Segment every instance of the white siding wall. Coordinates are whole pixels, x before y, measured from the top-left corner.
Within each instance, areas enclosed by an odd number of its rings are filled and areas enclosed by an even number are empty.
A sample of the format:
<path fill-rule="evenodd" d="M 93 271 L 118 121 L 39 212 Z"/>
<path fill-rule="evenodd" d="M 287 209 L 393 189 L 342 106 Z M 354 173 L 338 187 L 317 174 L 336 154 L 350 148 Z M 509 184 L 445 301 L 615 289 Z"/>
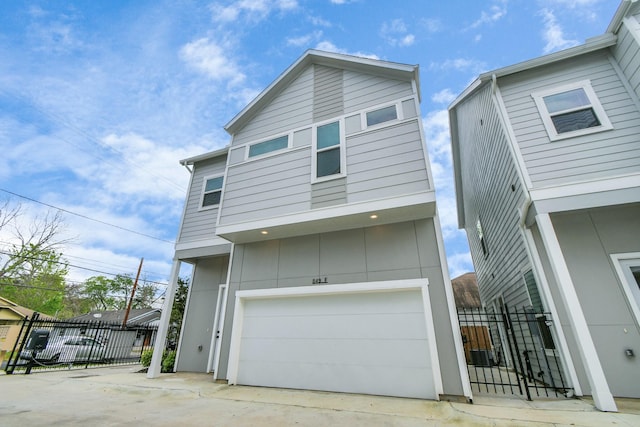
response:
<path fill-rule="evenodd" d="M 521 275 L 528 264 L 526 249 L 518 228 L 519 217 L 517 208 L 523 202 L 523 190 L 520 185 L 515 165 L 508 148 L 508 142 L 492 101 L 490 84 L 486 86 L 457 107 L 460 150 L 460 157 L 466 228 L 483 303 L 487 304 L 502 293 L 508 305 L 521 307 L 530 304 Z M 483 254 L 476 228 L 477 218 L 481 219 L 488 255 Z M 515 192 L 510 188 L 515 185 Z"/>
<path fill-rule="evenodd" d="M 347 193 L 349 202 L 356 202 L 429 190 L 429 185 L 421 139 L 417 120 L 413 120 L 363 133 L 347 138 Z"/>
<path fill-rule="evenodd" d="M 402 97 L 410 96 L 414 93 L 410 82 L 391 80 L 386 78 L 349 71 L 344 71 L 344 106 L 345 114 L 347 114 L 383 103 L 392 101 Z"/>
<path fill-rule="evenodd" d="M 640 172 L 640 141 L 637 137 L 640 126 L 640 113 L 610 61 L 607 51 L 600 52 L 565 61 L 544 68 L 516 74 L 500 79 L 500 86 L 507 111 L 529 174 L 535 188 Z M 614 127 L 612 130 L 551 142 L 530 93 L 579 81 L 590 79 L 593 88 Z"/>
<path fill-rule="evenodd" d="M 304 71 L 271 102 L 263 109 L 242 129 L 233 135 L 232 145 L 237 145 L 262 139 L 310 124 L 312 120 L 313 104 L 313 68 L 311 67 Z"/>
<path fill-rule="evenodd" d="M 202 196 L 203 182 L 203 178 L 213 175 L 223 174 L 225 170 L 226 156 L 216 158 L 197 163 L 194 167 L 192 183 L 189 189 L 186 205 L 185 214 L 181 230 L 179 236 L 178 243 L 182 243 L 213 238 L 215 233 L 218 208 L 203 210 L 199 210 Z"/>
<path fill-rule="evenodd" d="M 229 167 L 224 193 L 223 204 L 220 220 L 220 224 L 226 224 L 271 217 L 288 213 L 309 210 L 311 194 L 310 173 L 311 175 L 310 148 L 303 148 L 281 154 L 236 165 Z"/>

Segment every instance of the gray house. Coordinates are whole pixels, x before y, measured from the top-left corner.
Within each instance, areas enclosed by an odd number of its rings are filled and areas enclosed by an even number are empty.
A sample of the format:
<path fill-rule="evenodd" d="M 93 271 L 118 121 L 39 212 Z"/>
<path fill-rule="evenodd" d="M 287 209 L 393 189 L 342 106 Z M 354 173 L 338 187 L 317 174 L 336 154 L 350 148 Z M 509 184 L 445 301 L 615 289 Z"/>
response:
<path fill-rule="evenodd" d="M 437 213 L 433 180 L 429 167 L 420 115 L 418 67 L 402 64 L 309 50 L 225 126 L 232 139 L 227 148 L 181 161 L 192 175 L 175 253 L 169 296 L 175 284 L 181 262 L 193 265 L 193 274 L 175 368 L 179 371 L 212 372 L 214 379 L 240 384 L 439 399 L 441 395 L 471 396 Z M 171 302 L 167 297 L 159 334 L 165 333 Z M 152 378 L 159 373 L 159 347 L 147 375 Z"/>
<path fill-rule="evenodd" d="M 547 338 L 539 341 L 540 352 L 558 348 L 563 373 L 577 395 L 592 395 L 600 410 L 616 411 L 614 397 L 640 397 L 640 97 L 640 4 L 624 0 L 605 34 L 588 40 L 583 45 L 482 74 L 449 107 L 459 225 L 467 231 L 483 303 L 490 309 L 525 306 L 548 313 L 555 320 Z M 543 320 L 541 329 L 550 323 Z"/>

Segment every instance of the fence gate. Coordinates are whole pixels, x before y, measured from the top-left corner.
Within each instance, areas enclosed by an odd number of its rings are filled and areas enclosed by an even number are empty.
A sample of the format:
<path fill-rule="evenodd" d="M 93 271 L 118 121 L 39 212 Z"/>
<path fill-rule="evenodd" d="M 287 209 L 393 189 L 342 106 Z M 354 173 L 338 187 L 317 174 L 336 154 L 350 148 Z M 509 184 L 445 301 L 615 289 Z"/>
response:
<path fill-rule="evenodd" d="M 33 317 L 25 319 L 21 326 L 15 325 L 19 330 L 15 343 L 4 368 L 7 374 L 18 372 L 31 373 L 32 369 L 38 371 L 65 368 L 69 369 L 103 365 L 139 363 L 143 351 L 153 346 L 158 327 L 145 325 L 130 325 L 124 326 L 103 322 L 76 322 L 39 319 L 36 312 Z"/>
<path fill-rule="evenodd" d="M 511 309 L 504 305 L 499 313 L 487 308 L 458 309 L 458 315 L 468 370 L 472 389 L 480 393 L 521 395 L 531 401 L 533 397 L 566 397 L 572 392 L 566 381 L 561 359 L 553 338 L 552 319 L 549 313 L 537 313 L 530 307 Z"/>

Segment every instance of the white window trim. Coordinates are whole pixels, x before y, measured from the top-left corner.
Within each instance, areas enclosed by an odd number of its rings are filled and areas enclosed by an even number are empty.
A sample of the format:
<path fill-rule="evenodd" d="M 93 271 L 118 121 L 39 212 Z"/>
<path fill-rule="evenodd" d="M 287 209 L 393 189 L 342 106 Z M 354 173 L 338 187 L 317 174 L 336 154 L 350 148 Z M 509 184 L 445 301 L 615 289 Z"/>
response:
<path fill-rule="evenodd" d="M 249 143 L 245 145 L 245 152 L 244 161 L 250 161 L 256 159 L 260 159 L 274 155 L 282 153 L 291 148 L 292 144 L 293 136 L 293 132 L 288 132 L 280 135 L 272 136 L 253 142 Z M 281 149 L 270 151 L 266 153 L 254 156 L 249 156 L 250 148 L 255 145 L 280 138 L 286 136 L 287 138 L 287 146 Z"/>
<path fill-rule="evenodd" d="M 329 181 L 335 179 L 343 178 L 347 176 L 346 165 L 346 147 L 345 124 L 345 119 L 344 116 L 342 117 L 315 123 L 312 128 L 312 140 L 311 183 L 315 183 Z M 317 155 L 318 151 L 317 146 L 317 127 L 336 122 L 340 123 L 339 124 L 340 142 L 338 146 L 340 150 L 340 173 L 321 177 L 317 177 Z M 334 148 L 337 146 L 332 146 L 320 150 L 320 152 Z"/>
<path fill-rule="evenodd" d="M 215 175 L 210 175 L 203 177 L 203 181 L 201 189 L 201 192 L 199 200 L 199 207 L 198 211 L 202 211 L 207 210 L 214 209 L 219 207 L 222 201 L 222 193 L 224 186 L 225 182 L 224 178 L 225 174 L 213 174 Z M 214 205 L 204 206 L 203 205 L 205 194 L 205 190 L 207 181 L 211 179 L 217 178 L 219 177 L 223 177 L 223 181 L 222 186 L 219 190 L 214 191 L 220 191 L 221 195 L 220 202 Z"/>
<path fill-rule="evenodd" d="M 366 130 L 384 127 L 401 121 L 404 119 L 401 104 L 403 101 L 398 102 L 390 103 L 375 106 L 374 108 L 370 108 L 365 110 L 361 112 L 361 129 Z M 396 119 L 391 120 L 382 122 L 369 126 L 367 123 L 367 115 L 368 113 L 386 108 L 394 105 L 396 112 Z"/>
<path fill-rule="evenodd" d="M 531 94 L 535 102 L 544 125 L 551 141 L 555 141 L 599 132 L 612 129 L 613 127 L 595 92 L 592 87 L 590 80 L 584 80 L 542 91 L 535 92 Z M 591 127 L 574 131 L 558 134 L 554 125 L 551 119 L 551 115 L 548 111 L 543 98 L 547 96 L 582 88 L 584 90 L 590 102 L 594 112 L 600 122 L 600 126 Z"/>
<path fill-rule="evenodd" d="M 634 289 L 635 283 L 630 283 L 631 278 L 629 278 L 627 274 L 628 270 L 628 266 L 626 264 L 633 261 L 637 261 L 638 265 L 640 265 L 640 252 L 636 252 L 632 253 L 627 253 L 611 254 L 610 256 L 626 297 L 629 305 L 638 325 L 640 326 L 640 303 L 636 298 Z"/>

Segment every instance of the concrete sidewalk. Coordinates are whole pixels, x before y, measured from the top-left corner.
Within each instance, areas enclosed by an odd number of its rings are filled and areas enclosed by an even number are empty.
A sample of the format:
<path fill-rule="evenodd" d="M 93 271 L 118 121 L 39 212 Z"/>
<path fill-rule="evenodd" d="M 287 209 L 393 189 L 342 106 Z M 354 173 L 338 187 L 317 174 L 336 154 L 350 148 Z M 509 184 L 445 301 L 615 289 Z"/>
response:
<path fill-rule="evenodd" d="M 445 426 L 565 426 L 640 426 L 640 400 L 618 400 L 619 413 L 603 413 L 596 410 L 590 402 L 582 400 L 539 400 L 531 402 L 515 399 L 475 396 L 474 404 L 428 401 L 374 396 L 225 385 L 213 383 L 209 374 L 165 374 L 155 379 L 147 379 L 145 374 L 139 373 L 140 365 L 64 371 L 30 374 L 0 375 L 0 425 L 5 426 L 109 426 L 132 425 L 182 426 L 199 425 L 226 426 Z"/>

